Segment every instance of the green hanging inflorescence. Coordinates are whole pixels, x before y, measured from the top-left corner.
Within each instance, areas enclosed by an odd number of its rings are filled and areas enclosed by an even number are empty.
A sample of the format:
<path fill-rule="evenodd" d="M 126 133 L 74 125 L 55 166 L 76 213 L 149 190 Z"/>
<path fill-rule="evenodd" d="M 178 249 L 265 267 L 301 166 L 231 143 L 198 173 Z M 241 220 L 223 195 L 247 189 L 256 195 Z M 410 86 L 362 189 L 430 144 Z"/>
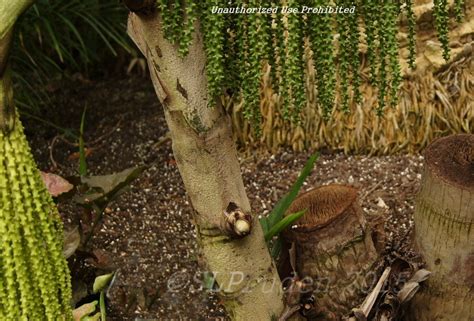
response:
<path fill-rule="evenodd" d="M 278 69 L 278 57 L 280 53 L 280 46 L 278 42 L 277 27 L 277 23 L 276 19 L 280 16 L 276 13 L 266 14 L 267 31 L 269 32 L 269 36 L 267 39 L 268 42 L 265 49 L 267 51 L 268 63 L 270 67 L 270 74 L 272 89 L 278 91 L 278 87 L 277 84 L 279 83 L 278 74 L 277 67 Z M 275 7 L 277 4 L 273 1 L 269 3 L 270 7 Z"/>
<path fill-rule="evenodd" d="M 360 12 L 363 8 L 354 1 L 348 0 L 338 1 L 338 6 L 349 9 L 353 9 L 353 13 L 337 15 L 337 28 L 339 36 L 338 64 L 339 68 L 340 84 L 339 86 L 341 94 L 341 109 L 346 112 L 349 112 L 350 88 L 354 94 L 354 101 L 359 104 L 362 99 L 359 87 L 361 83 L 359 70 L 360 68 L 360 58 L 359 45 L 360 41 L 359 20 Z"/>
<path fill-rule="evenodd" d="M 253 14 L 247 16 L 247 36 L 243 39 L 247 43 L 243 45 L 248 49 L 248 54 L 244 61 L 242 92 L 244 103 L 244 116 L 254 124 L 254 128 L 258 136 L 260 129 L 260 101 L 259 92 L 263 68 L 262 63 L 268 60 L 268 53 L 267 48 L 270 36 L 267 19 L 261 14 Z M 254 7 L 261 5 L 258 0 L 250 0 L 247 6 Z"/>
<path fill-rule="evenodd" d="M 461 22 L 463 17 L 463 12 L 464 0 L 455 0 L 454 11 L 456 19 L 457 22 Z"/>
<path fill-rule="evenodd" d="M 438 34 L 438 38 L 441 44 L 443 51 L 443 57 L 446 61 L 449 60 L 450 54 L 449 43 L 449 39 L 448 32 L 449 34 L 448 21 L 449 11 L 448 4 L 447 0 L 434 0 L 434 5 L 433 12 L 434 16 L 435 24 Z"/>
<path fill-rule="evenodd" d="M 359 45 L 360 41 L 359 20 L 360 12 L 361 8 L 356 1 L 343 1 L 347 8 L 355 8 L 354 13 L 350 14 L 347 18 L 349 26 L 349 52 L 351 73 L 351 84 L 352 90 L 354 94 L 354 101 L 359 104 L 362 102 L 362 98 L 360 90 L 361 81 L 360 76 L 360 56 Z"/>
<path fill-rule="evenodd" d="M 416 57 L 416 42 L 415 38 L 416 32 L 416 21 L 412 6 L 413 4 L 412 0 L 405 0 L 405 7 L 407 18 L 409 34 L 408 35 L 408 41 L 409 53 L 408 62 L 411 69 L 415 69 Z"/>
<path fill-rule="evenodd" d="M 0 131 L 0 314 L 0 320 L 72 320 L 70 277 L 68 267 L 62 251 L 63 245 L 62 223 L 56 208 L 49 193 L 46 189 L 35 164 L 20 122 L 18 117 L 12 132 L 7 134 Z"/>
<path fill-rule="evenodd" d="M 377 78 L 378 96 L 378 105 L 377 112 L 380 116 L 386 104 L 386 99 L 388 83 L 387 68 L 387 59 L 388 51 L 387 36 L 383 28 L 378 28 L 377 37 L 379 44 L 378 51 L 379 57 L 379 65 Z M 386 8 L 383 6 L 379 6 L 377 14 L 377 24 L 384 23 L 389 15 L 386 11 Z"/>
<path fill-rule="evenodd" d="M 322 107 L 323 114 L 327 119 L 332 112 L 334 105 L 336 72 L 335 71 L 334 62 L 333 33 L 334 15 L 326 13 L 320 14 L 311 14 L 307 16 L 307 24 L 309 39 L 316 71 L 316 81 L 318 101 Z M 318 0 L 315 5 L 324 5 L 324 0 Z"/>
<path fill-rule="evenodd" d="M 378 63 L 376 48 L 377 38 L 377 33 L 376 31 L 378 26 L 376 16 L 377 18 L 377 9 L 379 5 L 377 1 L 366 0 L 362 2 L 362 8 L 365 31 L 367 50 L 366 54 L 370 70 L 370 75 L 369 80 L 372 85 L 376 84 L 377 65 Z"/>
<path fill-rule="evenodd" d="M 225 28 L 225 19 L 224 15 L 216 14 L 212 14 L 211 7 L 219 5 L 219 0 L 207 0 L 201 2 L 201 21 L 203 29 L 207 31 L 204 34 L 204 44 L 206 53 L 207 61 L 206 71 L 208 80 L 208 92 L 210 97 L 218 97 L 222 94 L 223 84 L 225 83 L 224 62 L 224 54 L 223 50 L 224 46 Z M 214 106 L 214 102 L 210 98 L 209 103 L 210 107 Z"/>
<path fill-rule="evenodd" d="M 351 57 L 350 53 L 351 49 L 350 36 L 350 28 L 349 21 L 347 16 L 340 13 L 337 17 L 337 30 L 339 35 L 338 44 L 339 42 L 338 55 L 338 73 L 340 78 L 339 85 L 339 90 L 341 97 L 341 109 L 346 112 L 350 111 L 349 110 L 349 82 L 351 66 L 351 60 L 355 57 Z M 342 1 L 339 5 L 344 5 L 346 1 Z"/>
<path fill-rule="evenodd" d="M 214 105 L 217 98 L 226 92 L 243 99 L 243 116 L 254 124 L 255 131 L 258 135 L 261 118 L 259 90 L 265 64 L 269 64 L 273 89 L 279 93 L 282 117 L 298 123 L 301 111 L 306 104 L 305 72 L 306 68 L 305 52 L 306 44 L 311 48 L 317 88 L 317 100 L 325 118 L 329 117 L 336 104 L 336 86 L 340 94 L 337 102 L 341 110 L 350 111 L 351 102 L 362 103 L 360 70 L 362 61 L 361 42 L 366 45 L 366 57 L 370 70 L 369 83 L 377 88 L 378 96 L 378 113 L 382 114 L 385 106 L 395 106 L 398 101 L 398 91 L 402 79 L 399 63 L 399 46 L 397 35 L 399 15 L 404 11 L 407 17 L 408 26 L 409 66 L 415 69 L 415 33 L 416 23 L 413 7 L 413 0 L 398 1 L 344 0 L 333 2 L 322 0 L 275 0 L 271 1 L 243 0 L 226 1 L 212 0 L 157 0 L 163 19 L 163 29 L 167 39 L 179 45 L 179 55 L 185 56 L 193 34 L 196 18 L 201 22 L 207 59 L 206 71 L 208 79 L 209 105 Z M 448 0 L 435 0 L 434 14 L 438 37 L 442 45 L 444 58 L 449 59 L 448 18 Z M 303 6 L 319 8 L 319 12 L 289 13 L 282 8 L 289 8 L 302 10 Z M 454 11 L 458 21 L 462 16 L 463 0 L 454 0 Z M 258 7 L 276 9 L 263 13 L 258 11 Z M 233 12 L 211 12 L 230 8 Z M 354 9 L 347 12 L 340 12 L 345 9 Z"/>
<path fill-rule="evenodd" d="M 184 1 L 178 0 L 157 0 L 157 8 L 162 12 L 166 12 L 166 14 L 162 15 L 163 23 L 163 29 L 165 37 L 168 41 L 178 44 L 179 48 L 178 50 L 180 57 L 185 57 L 189 51 L 189 46 L 192 40 L 193 32 L 194 34 L 195 23 L 199 15 L 199 10 L 198 6 L 194 0 L 188 0 Z"/>
<path fill-rule="evenodd" d="M 195 23 L 198 16 L 197 13 L 198 8 L 196 2 L 192 1 L 186 1 L 186 5 L 184 10 L 185 14 L 182 34 L 179 42 L 180 44 L 179 53 L 181 57 L 185 57 L 188 53 L 190 44 L 192 40 L 193 32 L 194 34 Z"/>
<path fill-rule="evenodd" d="M 176 43 L 178 38 L 178 28 L 181 18 L 179 15 L 179 10 L 173 12 L 174 6 L 174 1 L 164 0 L 158 0 L 158 8 L 161 12 L 167 14 L 162 14 L 163 26 L 163 31 L 166 38 L 168 40 L 171 42 Z"/>
<path fill-rule="evenodd" d="M 386 32 L 386 41 L 388 53 L 388 65 L 390 77 L 390 82 L 389 107 L 395 107 L 398 102 L 398 92 L 402 79 L 401 71 L 399 61 L 399 44 L 397 38 L 398 26 L 399 6 L 394 2 L 390 1 L 385 5 L 385 19 L 381 22 L 386 24 L 384 28 Z"/>
<path fill-rule="evenodd" d="M 284 80 L 286 84 L 287 91 L 279 94 L 288 96 L 288 104 L 286 109 L 288 112 L 283 114 L 285 117 L 290 119 L 294 122 L 298 122 L 300 119 L 300 113 L 306 103 L 305 82 L 304 53 L 303 16 L 298 14 L 288 14 L 287 19 L 288 28 L 287 43 L 287 54 L 284 70 Z M 288 0 L 288 8 L 300 8 L 301 6 L 299 2 L 295 0 Z"/>
<path fill-rule="evenodd" d="M 286 94 L 287 89 L 284 71 L 285 71 L 287 60 L 286 61 L 287 53 L 287 48 L 285 39 L 285 35 L 288 31 L 287 28 L 285 16 L 277 12 L 274 14 L 273 25 L 273 34 L 275 60 L 276 65 L 271 67 L 275 70 L 275 80 L 273 81 L 277 83 L 277 92 L 280 93 L 285 93 L 285 94 L 280 95 L 280 100 L 283 107 L 283 117 L 288 118 L 288 106 L 289 102 Z M 279 7 L 279 1 L 272 1 L 272 7 Z"/>
<path fill-rule="evenodd" d="M 372 83 L 378 88 L 378 102 L 377 113 L 381 116 L 386 105 L 395 106 L 398 100 L 398 90 L 402 79 L 399 62 L 399 49 L 397 37 L 397 28 L 399 12 L 399 8 L 398 4 L 392 1 L 388 1 L 371 9 L 366 7 L 364 11 L 370 11 L 370 18 L 365 17 L 366 30 L 375 27 L 371 30 L 370 43 L 368 36 L 367 39 L 370 64 L 370 56 L 377 62 L 371 70 Z"/>
<path fill-rule="evenodd" d="M 238 53 L 240 52 L 239 47 L 243 38 L 242 35 L 243 29 L 239 29 L 237 25 L 238 25 L 240 21 L 237 15 L 225 15 L 225 30 L 227 30 L 227 35 L 224 39 L 223 51 L 224 55 L 224 61 L 227 61 L 225 82 L 222 86 L 231 94 L 238 92 L 242 81 L 240 72 L 242 60 Z"/>

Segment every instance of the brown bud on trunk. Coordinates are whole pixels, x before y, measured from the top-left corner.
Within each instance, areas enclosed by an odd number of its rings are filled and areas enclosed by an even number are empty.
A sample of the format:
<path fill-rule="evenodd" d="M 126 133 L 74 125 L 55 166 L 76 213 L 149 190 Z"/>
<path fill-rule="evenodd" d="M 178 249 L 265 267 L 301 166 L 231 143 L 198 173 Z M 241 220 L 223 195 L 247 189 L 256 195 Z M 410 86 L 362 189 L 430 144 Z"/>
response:
<path fill-rule="evenodd" d="M 223 229 L 226 234 L 233 238 L 240 238 L 244 237 L 249 234 L 250 234 L 252 226 L 252 218 L 250 214 L 244 213 L 242 209 L 235 204 L 234 202 L 230 202 L 223 214 Z"/>

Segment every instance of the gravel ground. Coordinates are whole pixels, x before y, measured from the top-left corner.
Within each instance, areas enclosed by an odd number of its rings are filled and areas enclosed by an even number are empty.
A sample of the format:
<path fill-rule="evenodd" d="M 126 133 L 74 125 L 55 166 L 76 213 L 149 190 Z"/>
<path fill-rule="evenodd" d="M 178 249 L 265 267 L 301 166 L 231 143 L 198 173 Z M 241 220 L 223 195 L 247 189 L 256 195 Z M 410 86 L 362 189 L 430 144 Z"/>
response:
<path fill-rule="evenodd" d="M 192 210 L 173 157 L 169 140 L 165 139 L 167 131 L 162 112 L 149 81 L 143 78 L 124 79 L 69 86 L 67 90 L 55 94 L 59 107 L 49 109 L 42 117 L 68 128 L 78 128 L 83 107 L 87 105 L 85 140 L 89 145 L 88 167 L 91 174 L 106 174 L 119 171 L 132 166 L 145 165 L 147 169 L 118 200 L 110 203 L 102 227 L 93 238 L 91 244 L 97 259 L 84 261 L 72 279 L 90 282 L 94 276 L 111 270 L 118 271 L 115 280 L 108 294 L 108 320 L 222 320 L 225 314 L 217 298 L 201 289 L 194 229 L 192 223 Z M 350 184 L 359 188 L 359 200 L 369 219 L 380 213 L 387 217 L 385 229 L 394 246 L 406 246 L 406 236 L 413 224 L 412 220 L 414 197 L 420 182 L 423 159 L 420 155 L 385 156 L 381 157 L 349 156 L 338 153 L 322 154 L 302 190 L 316 186 L 334 183 Z M 265 153 L 241 154 L 240 160 L 244 180 L 254 213 L 265 215 L 293 183 L 310 154 L 283 151 L 275 155 Z M 66 176 L 77 172 L 77 147 L 59 138 L 58 131 L 36 120 L 26 119 L 25 124 L 33 152 L 42 170 Z M 66 203 L 59 208 L 69 226 L 72 216 L 81 210 Z"/>

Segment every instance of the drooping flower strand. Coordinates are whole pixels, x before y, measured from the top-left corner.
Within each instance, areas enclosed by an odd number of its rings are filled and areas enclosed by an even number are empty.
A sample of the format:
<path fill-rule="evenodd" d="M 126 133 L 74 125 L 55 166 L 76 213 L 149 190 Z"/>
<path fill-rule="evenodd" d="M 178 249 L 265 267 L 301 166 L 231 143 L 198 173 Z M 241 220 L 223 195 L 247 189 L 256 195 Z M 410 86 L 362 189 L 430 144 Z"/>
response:
<path fill-rule="evenodd" d="M 434 6 L 433 11 L 435 24 L 439 41 L 440 41 L 443 51 L 443 58 L 448 62 L 450 55 L 448 28 L 449 12 L 447 0 L 434 0 Z"/>
<path fill-rule="evenodd" d="M 181 26 L 182 18 L 181 6 L 179 0 L 158 0 L 158 9 L 160 10 L 163 23 L 163 28 L 164 34 L 166 39 L 172 43 L 177 43 L 179 39 L 179 31 L 178 26 Z"/>
<path fill-rule="evenodd" d="M 407 17 L 408 29 L 408 41 L 409 53 L 408 62 L 411 69 L 415 69 L 416 57 L 416 38 L 415 40 L 416 32 L 416 21 L 414 13 L 412 6 L 413 6 L 413 0 L 405 0 L 405 8 Z"/>
<path fill-rule="evenodd" d="M 267 29 L 269 33 L 269 37 L 267 39 L 268 43 L 266 49 L 267 51 L 268 63 L 270 67 L 270 73 L 271 83 L 272 89 L 277 91 L 278 77 L 277 71 L 278 57 L 281 51 L 278 41 L 278 37 L 276 34 L 277 27 L 276 26 L 276 20 L 278 19 L 279 13 L 272 13 L 266 15 Z M 272 8 L 277 8 L 277 2 L 273 1 L 269 3 Z"/>
<path fill-rule="evenodd" d="M 360 76 L 360 58 L 359 45 L 360 41 L 359 18 L 360 14 L 359 10 L 361 10 L 356 1 L 345 1 L 346 6 L 349 8 L 355 7 L 354 13 L 348 15 L 347 17 L 349 25 L 349 44 L 348 49 L 350 50 L 349 55 L 350 59 L 351 75 L 351 80 L 352 90 L 354 94 L 354 101 L 357 103 L 361 103 L 362 99 L 360 88 L 361 81 Z"/>
<path fill-rule="evenodd" d="M 218 0 L 208 0 L 203 1 L 202 14 L 202 20 L 203 30 L 207 31 L 203 33 L 204 39 L 204 44 L 207 60 L 206 71 L 208 82 L 208 91 L 209 101 L 208 103 L 210 107 L 214 106 L 214 100 L 222 94 L 222 90 L 225 78 L 224 67 L 224 56 L 223 52 L 225 31 L 224 29 L 225 23 L 225 19 L 223 14 L 212 14 L 211 7 L 220 5 Z"/>
<path fill-rule="evenodd" d="M 459 24 L 462 21 L 463 15 L 464 0 L 455 0 L 454 7 L 454 12 L 455 14 L 456 20 Z"/>
<path fill-rule="evenodd" d="M 180 38 L 179 51 L 180 57 L 184 57 L 188 54 L 189 50 L 189 46 L 192 40 L 193 34 L 195 29 L 194 26 L 196 20 L 198 16 L 198 7 L 194 0 L 186 0 L 184 8 L 185 15 L 184 20 L 182 34 Z"/>
<path fill-rule="evenodd" d="M 248 15 L 248 35 L 247 40 L 249 52 L 247 59 L 247 64 L 244 77 L 245 86 L 243 86 L 244 110 L 244 116 L 253 123 L 256 134 L 260 135 L 260 124 L 261 120 L 260 103 L 260 84 L 262 76 L 262 70 L 263 62 L 268 60 L 268 46 L 270 42 L 270 32 L 268 24 L 267 17 L 260 13 Z M 256 0 L 249 0 L 249 7 L 257 7 L 263 4 Z"/>
<path fill-rule="evenodd" d="M 276 74 L 277 90 L 278 91 L 282 108 L 282 114 L 283 118 L 287 119 L 289 111 L 289 99 L 287 96 L 287 83 L 285 77 L 285 73 L 287 60 L 287 49 L 285 35 L 287 31 L 286 17 L 280 13 L 275 14 L 274 27 L 274 35 L 276 47 L 277 63 L 275 67 Z M 273 5 L 277 5 L 277 2 L 273 2 Z"/>
<path fill-rule="evenodd" d="M 308 15 L 308 31 L 311 47 L 313 54 L 313 59 L 316 72 L 316 78 L 317 96 L 325 117 L 329 117 L 334 107 L 335 76 L 334 59 L 333 36 L 333 19 L 334 15 L 321 13 L 322 14 L 312 14 Z M 316 1 L 316 5 L 324 5 L 324 1 L 321 0 Z"/>
<path fill-rule="evenodd" d="M 391 107 L 395 107 L 398 102 L 398 92 L 402 79 L 399 61 L 399 44 L 397 38 L 397 28 L 398 6 L 393 2 L 389 1 L 386 5 L 386 23 L 385 28 L 387 43 L 389 59 L 389 67 L 391 80 L 390 85 L 390 92 L 389 103 Z"/>
<path fill-rule="evenodd" d="M 240 85 L 241 81 L 240 74 L 242 66 L 238 64 L 240 61 L 238 53 L 237 28 L 236 26 L 240 15 L 224 15 L 225 23 L 224 27 L 225 33 L 223 49 L 225 65 L 226 72 L 223 86 L 227 94 L 232 95 L 237 94 L 235 95 L 240 95 Z"/>
<path fill-rule="evenodd" d="M 181 36 L 181 32 L 184 20 L 184 7 L 181 2 L 181 0 L 174 0 L 171 4 L 171 12 L 167 14 L 172 16 L 171 22 L 171 26 L 172 30 L 174 30 L 173 34 L 173 38 L 171 41 L 174 43 L 179 43 Z"/>
<path fill-rule="evenodd" d="M 339 90 L 341 97 L 340 108 L 345 112 L 349 112 L 349 75 L 351 67 L 350 46 L 350 29 L 349 22 L 346 16 L 342 14 L 337 14 L 337 30 L 339 35 L 338 62 Z M 344 6 L 344 1 L 342 1 L 337 4 Z"/>
<path fill-rule="evenodd" d="M 248 15 L 244 14 L 235 15 L 234 28 L 229 31 L 235 35 L 235 41 L 234 46 L 236 51 L 235 54 L 236 59 L 235 64 L 231 61 L 226 60 L 227 64 L 230 64 L 235 67 L 236 83 L 230 86 L 230 88 L 234 88 L 237 95 L 237 93 L 241 94 L 244 87 L 244 74 L 249 53 L 248 44 L 248 25 L 247 21 Z M 246 1 L 242 0 L 235 0 L 235 6 L 240 7 L 246 5 Z"/>
<path fill-rule="evenodd" d="M 380 5 L 377 9 L 377 14 L 373 17 L 376 18 L 377 27 L 376 30 L 377 34 L 377 38 L 379 43 L 379 48 L 378 52 L 379 56 L 379 63 L 377 77 L 378 101 L 377 114 L 381 116 L 385 107 L 386 103 L 387 88 L 389 83 L 387 76 L 387 59 L 389 51 L 389 43 L 388 36 L 383 27 L 387 22 L 389 15 L 387 11 L 388 7 L 385 2 L 384 5 Z"/>
<path fill-rule="evenodd" d="M 288 14 L 288 23 L 287 54 L 288 52 L 287 60 L 285 64 L 285 80 L 288 84 L 289 107 L 292 110 L 288 117 L 294 122 L 298 122 L 300 118 L 300 114 L 306 102 L 305 83 L 304 52 L 303 29 L 302 15 L 298 14 Z M 301 8 L 297 0 L 288 0 L 288 7 L 293 8 Z"/>
<path fill-rule="evenodd" d="M 367 59 L 370 70 L 370 75 L 369 80 L 372 85 L 376 85 L 377 81 L 377 72 L 378 54 L 377 38 L 378 34 L 376 30 L 379 26 L 377 24 L 377 9 L 380 5 L 377 1 L 371 0 L 362 1 L 362 7 L 365 30 L 367 48 L 366 51 Z"/>

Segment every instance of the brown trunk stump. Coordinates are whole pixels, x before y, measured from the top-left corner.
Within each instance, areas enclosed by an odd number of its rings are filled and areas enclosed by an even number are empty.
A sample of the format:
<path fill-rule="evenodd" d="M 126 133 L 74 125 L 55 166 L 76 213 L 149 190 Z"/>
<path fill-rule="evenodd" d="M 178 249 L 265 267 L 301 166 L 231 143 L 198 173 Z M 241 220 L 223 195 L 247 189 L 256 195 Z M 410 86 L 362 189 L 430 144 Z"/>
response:
<path fill-rule="evenodd" d="M 409 319 L 419 321 L 474 321 L 474 233 L 473 229 L 474 213 L 474 135 L 463 134 L 445 137 L 434 141 L 425 151 L 425 168 L 422 183 L 417 198 L 414 216 L 416 245 L 426 261 L 427 267 L 433 273 L 412 301 Z"/>
<path fill-rule="evenodd" d="M 298 224 L 284 233 L 285 240 L 290 243 L 294 242 L 296 247 L 296 267 L 299 277 L 309 277 L 313 284 L 312 290 L 316 300 L 315 307 L 310 320 L 339 320 L 344 315 L 350 312 L 353 307 L 358 305 L 365 295 L 364 293 L 377 279 L 373 269 L 378 256 L 362 210 L 357 202 L 357 190 L 353 187 L 334 184 L 317 188 L 304 193 L 295 200 L 286 213 L 293 213 L 307 208 L 305 215 L 297 222 Z"/>

